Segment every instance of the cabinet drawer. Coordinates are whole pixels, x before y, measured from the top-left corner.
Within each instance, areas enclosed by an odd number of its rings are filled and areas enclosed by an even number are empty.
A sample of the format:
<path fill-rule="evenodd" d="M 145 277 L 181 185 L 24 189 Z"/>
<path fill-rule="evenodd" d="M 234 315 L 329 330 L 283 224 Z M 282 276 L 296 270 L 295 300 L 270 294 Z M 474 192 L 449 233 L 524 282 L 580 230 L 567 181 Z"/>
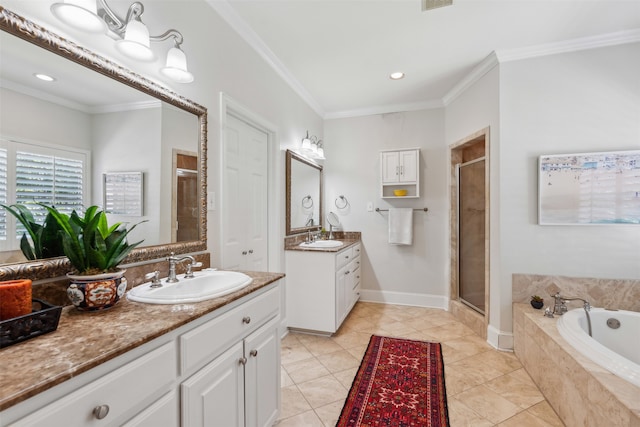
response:
<path fill-rule="evenodd" d="M 176 391 L 172 390 L 126 423 L 121 427 L 155 427 L 159 426 L 166 427 L 179 427 L 179 418 L 178 413 L 179 409 L 178 404 L 179 403 Z"/>
<path fill-rule="evenodd" d="M 245 303 L 180 336 L 180 362 L 181 374 L 203 366 L 225 350 L 277 314 L 280 300 L 279 288 L 276 287 Z"/>
<path fill-rule="evenodd" d="M 336 256 L 336 270 L 337 270 L 341 268 L 350 262 L 353 258 L 352 248 L 350 248 L 339 252 Z"/>
<path fill-rule="evenodd" d="M 353 257 L 355 258 L 361 255 L 361 244 L 359 243 L 352 247 Z"/>
<path fill-rule="evenodd" d="M 45 426 L 84 427 L 120 425 L 124 414 L 129 417 L 141 408 L 148 404 L 145 400 L 170 386 L 176 377 L 176 367 L 177 363 L 175 345 L 172 341 L 123 366 L 94 381 L 59 400 L 16 422 L 13 426 Z M 98 419 L 94 414 L 94 409 L 103 406 L 108 408 L 108 412 L 104 418 Z"/>

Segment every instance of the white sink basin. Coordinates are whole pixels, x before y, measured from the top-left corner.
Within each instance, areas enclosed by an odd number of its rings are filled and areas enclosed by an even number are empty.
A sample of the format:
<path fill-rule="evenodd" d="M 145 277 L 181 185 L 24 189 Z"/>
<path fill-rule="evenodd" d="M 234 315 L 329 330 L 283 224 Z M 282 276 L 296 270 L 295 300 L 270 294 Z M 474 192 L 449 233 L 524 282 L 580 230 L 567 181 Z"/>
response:
<path fill-rule="evenodd" d="M 304 242 L 299 245 L 300 247 L 313 248 L 330 248 L 339 247 L 345 244 L 341 241 L 335 240 L 319 240 L 310 243 Z"/>
<path fill-rule="evenodd" d="M 127 298 L 132 301 L 153 304 L 178 304 L 199 302 L 219 297 L 239 290 L 251 284 L 253 279 L 243 273 L 231 271 L 219 271 L 212 269 L 205 269 L 194 273 L 195 278 L 184 278 L 184 275 L 178 275 L 179 283 L 167 283 L 162 279 L 162 287 L 152 288 L 150 282 L 133 288 L 127 294 Z"/>

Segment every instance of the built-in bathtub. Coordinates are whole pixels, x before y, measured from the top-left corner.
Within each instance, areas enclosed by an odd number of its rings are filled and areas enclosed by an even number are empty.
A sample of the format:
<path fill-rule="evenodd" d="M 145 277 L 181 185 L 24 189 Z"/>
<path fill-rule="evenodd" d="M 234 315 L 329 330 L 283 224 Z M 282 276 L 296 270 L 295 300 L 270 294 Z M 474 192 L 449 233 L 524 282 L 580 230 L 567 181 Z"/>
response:
<path fill-rule="evenodd" d="M 567 427 L 595 427 L 610 426 L 635 427 L 640 426 L 640 388 L 596 363 L 568 343 L 560 333 L 557 327 L 558 317 L 553 318 L 543 317 L 543 310 L 535 310 L 528 304 L 514 303 L 514 348 L 516 355 L 555 411 Z M 636 345 L 640 340 L 637 334 L 629 340 Z M 562 322 L 572 323 L 572 314 Z M 622 325 L 627 322 L 627 318 L 619 319 Z M 605 310 L 592 309 L 593 314 Z M 576 320 L 580 325 L 580 316 Z M 613 314 L 621 312 L 608 311 Z M 599 323 L 600 319 L 592 322 Z"/>
<path fill-rule="evenodd" d="M 608 310 L 601 308 L 592 308 L 589 313 L 592 331 L 592 337 L 588 333 L 588 319 L 584 310 L 580 308 L 569 311 L 558 319 L 557 326 L 561 336 L 575 349 L 599 365 L 635 385 L 640 387 L 640 313 L 621 310 Z"/>

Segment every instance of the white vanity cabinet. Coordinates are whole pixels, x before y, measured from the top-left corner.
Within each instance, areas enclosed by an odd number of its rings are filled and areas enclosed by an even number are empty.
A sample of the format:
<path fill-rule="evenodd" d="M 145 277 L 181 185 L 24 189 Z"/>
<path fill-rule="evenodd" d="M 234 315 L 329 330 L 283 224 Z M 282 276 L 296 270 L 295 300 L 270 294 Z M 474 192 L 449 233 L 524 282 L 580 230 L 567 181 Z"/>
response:
<path fill-rule="evenodd" d="M 212 425 L 231 426 L 264 427 L 273 425 L 277 419 L 279 404 L 280 370 L 280 352 L 278 326 L 279 293 L 276 288 L 246 304 L 241 311 L 235 310 L 181 336 L 182 367 L 187 373 L 203 362 L 207 364 L 181 384 L 182 426 L 196 427 Z M 242 337 L 241 342 L 231 337 Z M 226 343 L 234 342 L 229 348 Z M 242 330 L 238 336 L 237 328 Z"/>
<path fill-rule="evenodd" d="M 380 153 L 381 175 L 381 198 L 412 197 L 420 197 L 419 183 L 420 179 L 419 172 L 419 149 L 404 149 L 402 150 L 385 150 Z M 407 196 L 396 196 L 393 191 L 401 189 L 407 190 Z"/>
<path fill-rule="evenodd" d="M 3 426 L 95 427 L 112 426 L 143 427 L 214 426 L 237 427 L 265 427 L 273 425 L 278 418 L 280 398 L 280 343 L 278 329 L 280 318 L 280 290 L 277 284 L 272 284 L 191 322 L 8 409 L 0 414 Z"/>
<path fill-rule="evenodd" d="M 336 332 L 359 298 L 360 294 L 360 282 L 361 244 L 358 243 L 338 252 L 304 251 L 292 250 L 286 251 L 287 301 L 287 321 L 290 328 L 331 334 Z"/>

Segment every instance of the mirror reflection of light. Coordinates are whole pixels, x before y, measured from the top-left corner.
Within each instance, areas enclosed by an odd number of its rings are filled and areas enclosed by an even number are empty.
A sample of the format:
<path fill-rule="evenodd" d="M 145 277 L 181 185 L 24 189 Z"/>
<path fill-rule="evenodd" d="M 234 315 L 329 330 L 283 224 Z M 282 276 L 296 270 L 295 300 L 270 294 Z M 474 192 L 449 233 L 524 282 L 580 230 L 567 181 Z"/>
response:
<path fill-rule="evenodd" d="M 35 77 L 43 81 L 48 82 L 52 82 L 56 81 L 56 78 L 53 77 L 46 74 L 40 73 L 35 73 L 34 76 Z"/>

